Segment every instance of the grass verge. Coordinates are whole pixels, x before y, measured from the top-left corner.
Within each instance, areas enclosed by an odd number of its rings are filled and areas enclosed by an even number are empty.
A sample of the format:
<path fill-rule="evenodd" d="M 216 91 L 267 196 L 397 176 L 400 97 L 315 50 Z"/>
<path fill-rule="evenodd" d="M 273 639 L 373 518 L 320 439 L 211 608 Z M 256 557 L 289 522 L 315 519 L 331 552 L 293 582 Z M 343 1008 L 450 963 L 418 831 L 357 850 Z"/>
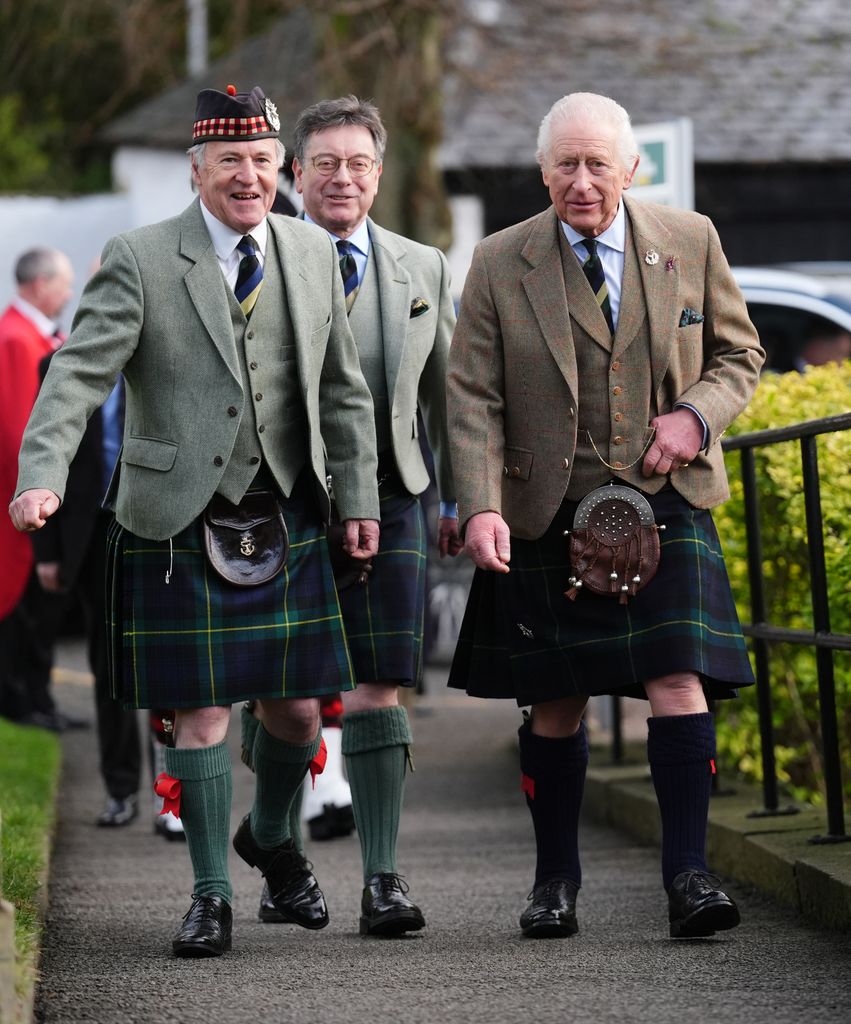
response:
<path fill-rule="evenodd" d="M 0 718 L 0 876 L 0 894 L 15 907 L 15 941 L 16 993 L 19 1000 L 27 999 L 35 981 L 43 910 L 46 897 L 44 890 L 51 832 L 53 825 L 61 756 L 59 740 L 55 734 L 38 728 L 17 726 Z"/>

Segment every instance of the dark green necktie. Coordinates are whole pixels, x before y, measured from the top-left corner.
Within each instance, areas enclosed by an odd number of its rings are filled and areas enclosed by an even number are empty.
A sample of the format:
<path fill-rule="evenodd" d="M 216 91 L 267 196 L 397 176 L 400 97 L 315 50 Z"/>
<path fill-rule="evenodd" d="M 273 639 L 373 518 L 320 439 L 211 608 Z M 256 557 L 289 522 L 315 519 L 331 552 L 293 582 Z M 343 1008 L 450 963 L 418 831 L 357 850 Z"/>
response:
<path fill-rule="evenodd" d="M 583 264 L 582 268 L 608 324 L 610 333 L 614 335 L 614 327 L 608 290 L 601 260 L 597 250 L 597 239 L 582 238 L 582 243 L 588 253 L 588 257 Z"/>

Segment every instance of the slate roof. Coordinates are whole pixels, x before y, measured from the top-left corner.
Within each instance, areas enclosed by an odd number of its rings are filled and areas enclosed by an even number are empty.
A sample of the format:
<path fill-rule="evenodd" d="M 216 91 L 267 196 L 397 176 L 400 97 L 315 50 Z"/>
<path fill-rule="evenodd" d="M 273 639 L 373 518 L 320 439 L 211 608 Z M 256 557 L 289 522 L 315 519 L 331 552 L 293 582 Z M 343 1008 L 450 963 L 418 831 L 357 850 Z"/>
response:
<path fill-rule="evenodd" d="M 454 29 L 448 48 L 444 141 L 439 159 L 445 168 L 530 166 L 533 162 L 538 122 L 554 100 L 568 92 L 583 90 L 606 93 L 625 105 L 637 125 L 686 116 L 694 121 L 695 160 L 704 163 L 814 162 L 851 160 L 851 17 L 847 0 L 589 0 L 468 0 L 471 21 Z M 174 113 L 192 109 L 198 88 L 234 81 L 242 88 L 259 81 L 278 105 L 285 130 L 299 108 L 317 99 L 309 18 L 298 11 L 203 74 L 115 121 L 104 135 L 112 143 L 186 147 L 186 119 Z"/>

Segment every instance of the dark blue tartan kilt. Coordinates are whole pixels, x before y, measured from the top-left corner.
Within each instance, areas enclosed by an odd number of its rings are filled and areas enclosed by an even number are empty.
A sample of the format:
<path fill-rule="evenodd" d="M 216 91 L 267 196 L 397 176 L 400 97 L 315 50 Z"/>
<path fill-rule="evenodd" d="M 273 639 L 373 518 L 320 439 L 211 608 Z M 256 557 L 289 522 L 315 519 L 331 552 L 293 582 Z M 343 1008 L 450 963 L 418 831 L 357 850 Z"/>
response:
<path fill-rule="evenodd" d="M 114 697 L 131 708 L 224 706 L 247 699 L 314 697 L 355 688 L 322 522 L 303 488 L 281 501 L 291 544 L 285 569 L 267 584 L 248 588 L 227 584 L 209 566 L 203 552 L 201 517 L 170 541 L 145 541 L 113 522 L 108 541 L 108 629 L 110 636 L 110 674 Z M 170 582 L 164 581 L 171 562 Z"/>
<path fill-rule="evenodd" d="M 661 534 L 661 556 L 657 576 L 623 606 L 613 597 L 580 591 L 574 602 L 564 596 L 570 575 L 567 531 L 572 525 L 577 503 L 565 501 L 547 532 L 538 541 L 511 539 L 510 573 L 504 575 L 476 569 L 447 685 L 465 690 L 472 696 L 515 699 L 520 707 L 569 696 L 614 694 L 646 698 L 642 682 L 677 672 L 690 671 L 701 676 L 708 699 L 735 698 L 738 686 L 752 685 L 754 679 L 714 524 L 710 512 L 694 508 L 670 487 L 654 495 L 647 495 L 657 522 L 667 527 Z"/>
<path fill-rule="evenodd" d="M 427 554 L 427 541 L 420 498 L 407 492 L 394 472 L 388 481 L 380 485 L 380 531 L 379 550 L 366 583 L 353 585 L 340 591 L 339 598 L 356 680 L 362 682 L 391 680 L 401 685 L 414 686 L 420 681 L 422 674 L 424 619 Z"/>

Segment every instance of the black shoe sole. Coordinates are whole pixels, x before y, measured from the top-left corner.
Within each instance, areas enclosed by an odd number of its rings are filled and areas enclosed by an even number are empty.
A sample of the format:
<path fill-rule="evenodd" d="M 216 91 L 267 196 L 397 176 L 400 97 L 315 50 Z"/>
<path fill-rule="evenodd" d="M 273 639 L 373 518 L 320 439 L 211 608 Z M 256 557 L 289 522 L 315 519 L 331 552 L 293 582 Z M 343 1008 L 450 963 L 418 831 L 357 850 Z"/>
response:
<path fill-rule="evenodd" d="M 359 928 L 360 935 L 370 935 L 382 937 L 394 937 L 409 932 L 421 930 L 426 924 L 422 914 L 403 911 L 392 911 L 383 915 L 379 915 L 374 918 L 360 917 Z"/>
<path fill-rule="evenodd" d="M 276 908 L 267 906 L 261 903 L 258 912 L 258 920 L 262 923 L 285 924 L 291 924 L 293 922 L 284 917 Z"/>
<path fill-rule="evenodd" d="M 549 920 L 529 925 L 521 930 L 523 935 L 528 938 L 568 938 L 578 933 L 579 929 L 576 920 Z"/>
<path fill-rule="evenodd" d="M 229 936 L 221 946 L 214 947 L 207 944 L 193 943 L 183 943 L 173 942 L 173 955 L 182 958 L 210 958 L 220 956 L 231 949 L 231 939 Z"/>
<path fill-rule="evenodd" d="M 738 909 L 729 901 L 705 906 L 684 919 L 680 919 L 669 922 L 669 933 L 672 938 L 695 938 L 712 936 L 717 931 L 729 930 L 739 925 L 740 921 L 740 915 Z"/>

